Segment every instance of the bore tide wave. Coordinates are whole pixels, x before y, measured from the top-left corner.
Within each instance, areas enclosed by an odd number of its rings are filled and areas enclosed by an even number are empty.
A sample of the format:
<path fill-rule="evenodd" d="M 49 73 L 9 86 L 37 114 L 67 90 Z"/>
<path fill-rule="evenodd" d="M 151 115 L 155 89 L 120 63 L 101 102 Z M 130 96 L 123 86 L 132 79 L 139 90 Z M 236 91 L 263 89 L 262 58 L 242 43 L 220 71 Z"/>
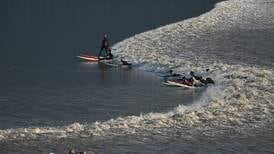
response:
<path fill-rule="evenodd" d="M 210 134 L 214 134 L 221 129 L 237 130 L 262 127 L 272 122 L 274 111 L 274 76 L 271 62 L 264 66 L 256 65 L 257 59 L 251 57 L 251 62 L 246 62 L 236 58 L 234 54 L 239 53 L 237 46 L 239 46 L 239 42 L 233 42 L 229 44 L 220 41 L 222 37 L 226 37 L 227 34 L 236 30 L 248 30 L 255 38 L 257 30 L 266 29 L 274 29 L 274 12 L 272 8 L 274 4 L 272 0 L 257 1 L 253 0 L 232 0 L 218 3 L 214 9 L 209 12 L 198 17 L 172 24 L 136 35 L 116 44 L 114 54 L 120 57 L 124 57 L 135 64 L 140 64 L 139 68 L 146 71 L 161 72 L 165 70 L 172 69 L 179 73 L 189 72 L 191 70 L 198 72 L 209 68 L 211 76 L 216 82 L 215 86 L 208 87 L 201 98 L 189 106 L 180 105 L 174 109 L 167 113 L 152 113 L 141 115 L 122 117 L 104 122 L 97 122 L 90 124 L 83 124 L 75 123 L 68 126 L 56 127 L 28 128 L 0 130 L 0 140 L 13 139 L 21 139 L 43 137 L 63 138 L 64 137 L 86 137 L 97 136 L 101 137 L 141 133 L 146 134 L 160 133 L 164 135 L 180 130 L 186 134 L 199 131 Z M 224 51 L 230 50 L 229 54 Z"/>

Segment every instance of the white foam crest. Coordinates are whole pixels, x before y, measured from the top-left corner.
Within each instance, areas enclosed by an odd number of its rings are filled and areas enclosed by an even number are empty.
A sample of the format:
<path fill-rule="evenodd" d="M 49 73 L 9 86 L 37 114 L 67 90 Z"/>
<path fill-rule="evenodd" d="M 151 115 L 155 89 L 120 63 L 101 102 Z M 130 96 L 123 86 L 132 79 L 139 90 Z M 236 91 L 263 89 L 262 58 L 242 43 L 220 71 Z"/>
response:
<path fill-rule="evenodd" d="M 213 34 L 229 30 L 235 28 L 250 29 L 265 29 L 274 27 L 273 19 L 274 15 L 274 10 L 264 1 L 244 0 L 232 0 L 222 2 L 217 4 L 215 9 L 196 18 L 172 24 L 142 33 L 118 43 L 114 47 L 118 49 L 114 53 L 136 63 L 144 64 L 140 68 L 150 71 L 162 71 L 172 67 L 178 73 L 188 72 L 191 70 L 198 72 L 210 67 L 212 77 L 217 81 L 216 86 L 208 88 L 201 100 L 195 103 L 195 109 L 187 110 L 181 106 L 175 109 L 175 113 L 179 114 L 184 113 L 182 117 L 191 124 L 205 123 L 210 121 L 220 125 L 246 125 L 251 123 L 271 120 L 273 116 L 273 80 L 274 78 L 272 69 L 265 70 L 261 68 L 251 67 L 244 65 L 234 65 L 224 64 L 213 57 L 210 57 L 210 52 L 218 49 L 218 44 L 204 44 L 203 41 L 208 42 L 212 41 Z"/>
<path fill-rule="evenodd" d="M 217 4 L 213 10 L 196 18 L 172 24 L 139 34 L 118 43 L 113 47 L 116 49 L 114 54 L 123 57 L 132 62 L 139 65 L 141 69 L 149 71 L 160 72 L 170 68 L 174 69 L 177 73 L 184 73 L 192 70 L 197 72 L 202 71 L 209 67 L 211 76 L 217 83 L 213 86 L 207 88 L 202 97 L 190 106 L 180 105 L 168 113 L 150 113 L 145 115 L 121 117 L 104 122 L 96 122 L 92 124 L 83 124 L 75 123 L 71 125 L 62 127 L 34 128 L 29 128 L 0 130 L 0 140 L 33 138 L 42 136 L 53 137 L 60 137 L 81 136 L 85 137 L 98 136 L 106 136 L 130 134 L 150 132 L 157 132 L 162 133 L 172 128 L 173 129 L 192 128 L 188 130 L 212 128 L 211 129 L 222 127 L 228 128 L 247 127 L 255 127 L 259 124 L 263 124 L 272 121 L 274 112 L 274 87 L 273 89 L 274 80 L 273 69 L 265 69 L 243 65 L 235 65 L 225 64 L 209 56 L 211 51 L 218 49 L 216 44 L 210 45 L 203 44 L 204 41 L 210 42 L 212 38 L 210 34 L 223 31 L 237 27 L 249 29 L 273 28 L 273 20 L 269 20 L 274 16 L 274 11 L 269 9 L 266 3 L 261 3 L 266 1 L 244 0 L 231 0 L 223 2 Z"/>

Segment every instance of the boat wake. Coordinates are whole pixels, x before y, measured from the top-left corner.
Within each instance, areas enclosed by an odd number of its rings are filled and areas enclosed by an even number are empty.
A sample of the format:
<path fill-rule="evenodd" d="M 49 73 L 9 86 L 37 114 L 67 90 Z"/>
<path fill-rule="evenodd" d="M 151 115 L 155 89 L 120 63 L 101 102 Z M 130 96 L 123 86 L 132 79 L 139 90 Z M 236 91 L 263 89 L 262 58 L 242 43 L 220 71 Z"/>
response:
<path fill-rule="evenodd" d="M 213 86 L 207 88 L 202 97 L 190 106 L 180 105 L 168 113 L 150 113 L 145 115 L 121 117 L 103 122 L 97 122 L 90 124 L 83 124 L 75 123 L 68 126 L 56 127 L 23 128 L 15 129 L 0 130 L 0 140 L 29 139 L 43 137 L 52 138 L 75 137 L 89 137 L 93 136 L 106 137 L 131 134 L 158 134 L 166 135 L 179 131 L 184 135 L 195 133 L 205 133 L 209 135 L 215 135 L 222 130 L 233 130 L 237 131 L 255 128 L 260 128 L 272 122 L 274 111 L 274 76 L 271 62 L 267 66 L 253 65 L 249 65 L 257 62 L 255 58 L 251 59 L 251 63 L 235 58 L 235 54 L 239 53 L 244 54 L 241 49 L 241 43 L 236 40 L 226 41 L 226 38 L 231 38 L 231 34 L 241 31 L 248 31 L 250 36 L 257 37 L 257 30 L 268 29 L 274 30 L 274 4 L 272 0 L 257 1 L 253 0 L 231 0 L 218 3 L 214 9 L 198 17 L 179 22 L 162 27 L 136 35 L 114 45 L 115 50 L 113 54 L 123 57 L 136 64 L 141 64 L 139 68 L 146 71 L 161 72 L 168 69 L 172 69 L 178 73 L 184 73 L 192 70 L 196 72 L 202 71 L 209 68 L 211 76 L 217 83 Z"/>

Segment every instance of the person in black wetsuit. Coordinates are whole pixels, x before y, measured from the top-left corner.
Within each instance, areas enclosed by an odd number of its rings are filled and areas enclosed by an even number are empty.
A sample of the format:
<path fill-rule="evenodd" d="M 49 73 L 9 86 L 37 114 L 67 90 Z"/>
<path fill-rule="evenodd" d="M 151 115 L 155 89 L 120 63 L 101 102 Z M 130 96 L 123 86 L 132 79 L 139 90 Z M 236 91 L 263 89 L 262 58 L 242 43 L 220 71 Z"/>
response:
<path fill-rule="evenodd" d="M 101 53 L 105 48 L 105 51 L 108 57 L 110 55 L 109 52 L 110 50 L 109 45 L 109 41 L 106 34 L 105 34 L 101 43 L 100 52 L 99 51 L 98 59 L 100 59 Z"/>
<path fill-rule="evenodd" d="M 194 79 L 198 80 L 204 84 L 206 85 L 209 84 L 214 84 L 214 80 L 213 82 L 212 78 L 207 77 L 205 80 L 202 76 L 199 76 L 195 75 L 193 71 L 191 71 L 190 74 Z M 208 70 L 210 69 L 206 69 L 206 72 L 210 71 Z"/>
<path fill-rule="evenodd" d="M 71 149 L 70 151 L 69 149 L 69 154 L 87 154 L 89 152 L 86 151 L 78 152 L 73 149 Z"/>
<path fill-rule="evenodd" d="M 129 63 L 122 58 L 121 59 L 120 61 L 122 62 L 122 65 L 131 65 L 133 64 Z"/>

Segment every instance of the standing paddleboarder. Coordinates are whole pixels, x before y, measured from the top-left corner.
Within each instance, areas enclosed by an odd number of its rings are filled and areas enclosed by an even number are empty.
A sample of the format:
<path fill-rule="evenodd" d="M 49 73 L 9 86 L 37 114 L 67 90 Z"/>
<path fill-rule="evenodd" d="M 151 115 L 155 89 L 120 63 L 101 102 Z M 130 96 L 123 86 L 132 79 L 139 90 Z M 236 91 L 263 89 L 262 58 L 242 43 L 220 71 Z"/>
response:
<path fill-rule="evenodd" d="M 108 51 L 110 50 L 109 45 L 109 41 L 106 34 L 105 34 L 101 43 L 100 51 L 98 57 L 98 59 L 100 59 L 101 53 L 105 48 L 105 51 L 107 55 L 108 56 L 109 56 L 109 52 Z"/>

